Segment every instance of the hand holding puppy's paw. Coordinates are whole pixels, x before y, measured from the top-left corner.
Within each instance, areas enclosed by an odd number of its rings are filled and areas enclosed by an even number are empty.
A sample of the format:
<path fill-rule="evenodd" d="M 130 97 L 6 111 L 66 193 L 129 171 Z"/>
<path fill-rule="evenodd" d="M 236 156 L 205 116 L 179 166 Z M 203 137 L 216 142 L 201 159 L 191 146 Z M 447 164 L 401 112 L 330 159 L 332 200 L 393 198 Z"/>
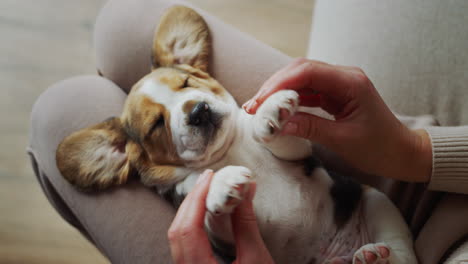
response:
<path fill-rule="evenodd" d="M 377 243 L 373 244 L 369 244 L 362 246 L 359 250 L 355 252 L 353 259 L 353 264 L 392 264 L 391 258 L 392 256 L 390 247 L 385 243 Z"/>
<path fill-rule="evenodd" d="M 297 92 L 293 90 L 281 90 L 270 96 L 262 105 L 257 112 L 254 118 L 254 136 L 257 141 L 264 143 L 271 141 L 282 129 L 284 125 L 291 116 L 295 114 L 298 108 L 299 100 L 299 96 Z"/>
<path fill-rule="evenodd" d="M 243 199 L 248 194 L 249 183 L 253 181 L 252 172 L 247 168 L 240 166 L 228 166 L 216 172 L 212 181 L 210 187 L 206 201 L 206 206 L 208 211 L 216 215 L 223 214 L 230 214 L 234 209 Z"/>

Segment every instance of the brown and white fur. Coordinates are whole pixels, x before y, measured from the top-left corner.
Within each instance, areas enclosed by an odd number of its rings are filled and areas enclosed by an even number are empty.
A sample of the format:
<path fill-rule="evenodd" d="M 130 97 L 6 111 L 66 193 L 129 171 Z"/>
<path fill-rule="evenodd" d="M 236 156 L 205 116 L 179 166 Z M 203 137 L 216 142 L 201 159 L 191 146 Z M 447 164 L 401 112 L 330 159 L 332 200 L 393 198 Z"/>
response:
<path fill-rule="evenodd" d="M 417 263 L 409 230 L 396 208 L 382 193 L 369 187 L 362 187 L 348 179 L 325 170 L 313 156 L 311 143 L 303 139 L 278 135 L 285 120 L 280 119 L 280 110 L 294 114 L 298 109 L 298 94 L 291 90 L 280 91 L 271 96 L 252 117 L 241 110 L 231 95 L 207 73 L 210 41 L 207 25 L 197 13 L 186 7 L 176 6 L 169 9 L 162 18 L 155 35 L 152 56 L 153 70 L 135 84 L 127 98 L 122 115 L 76 132 L 64 139 L 57 150 L 57 165 L 64 177 L 72 184 L 83 190 L 98 190 L 125 183 L 132 174 L 138 175 L 144 185 L 154 187 L 177 203 L 190 191 L 201 172 L 208 168 L 216 171 L 207 198 L 206 227 L 215 246 L 226 254 L 232 253 L 233 238 L 228 216 L 243 197 L 250 181 L 257 181 L 257 192 L 253 202 L 263 238 L 276 263 L 375 263 L 408 264 Z"/>

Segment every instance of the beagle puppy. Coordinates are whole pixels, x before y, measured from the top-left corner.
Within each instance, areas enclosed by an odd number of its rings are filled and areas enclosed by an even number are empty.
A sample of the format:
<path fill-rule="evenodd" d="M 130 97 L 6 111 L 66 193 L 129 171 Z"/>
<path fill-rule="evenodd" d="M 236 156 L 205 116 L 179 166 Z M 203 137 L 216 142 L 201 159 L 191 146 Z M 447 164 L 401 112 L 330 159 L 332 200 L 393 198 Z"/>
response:
<path fill-rule="evenodd" d="M 215 171 L 206 202 L 206 229 L 214 246 L 222 255 L 234 257 L 234 242 L 229 215 L 244 197 L 251 181 L 257 181 L 257 193 L 253 201 L 261 233 L 268 249 L 276 262 L 305 264 L 320 263 L 371 263 L 410 264 L 417 263 L 410 232 L 399 212 L 387 197 L 375 189 L 362 186 L 347 178 L 326 170 L 313 155 L 311 141 L 279 134 L 287 119 L 282 113 L 292 115 L 299 110 L 297 92 L 290 90 L 279 91 L 267 99 L 253 117 L 241 110 L 231 95 L 207 72 L 210 49 L 210 38 L 208 28 L 203 18 L 191 9 L 183 6 L 174 6 L 165 12 L 155 33 L 152 51 L 152 71 L 134 85 L 126 100 L 122 114 L 69 135 L 60 143 L 56 155 L 57 165 L 64 178 L 81 190 L 100 190 L 123 184 L 133 175 L 137 175 L 144 185 L 155 188 L 177 206 L 194 185 L 201 172 L 208 168 Z"/>

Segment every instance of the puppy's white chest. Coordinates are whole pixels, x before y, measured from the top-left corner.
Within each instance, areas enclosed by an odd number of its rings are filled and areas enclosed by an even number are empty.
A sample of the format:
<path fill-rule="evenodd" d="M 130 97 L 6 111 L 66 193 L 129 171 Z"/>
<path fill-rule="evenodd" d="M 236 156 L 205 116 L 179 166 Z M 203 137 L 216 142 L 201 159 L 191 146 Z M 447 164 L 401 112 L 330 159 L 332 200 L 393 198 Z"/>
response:
<path fill-rule="evenodd" d="M 286 247 L 290 251 L 297 251 L 296 254 L 287 254 L 291 256 L 298 256 L 305 257 L 319 247 L 320 238 L 332 229 L 331 225 L 333 217 L 333 203 L 329 195 L 329 191 L 332 181 L 326 172 L 320 168 L 315 169 L 311 175 L 305 175 L 304 162 L 298 161 L 291 162 L 280 160 L 274 156 L 265 148 L 250 138 L 241 136 L 232 145 L 226 164 L 246 167 L 251 170 L 257 184 L 257 190 L 254 200 L 254 205 L 259 227 L 265 242 L 272 253 L 277 252 L 282 252 Z M 277 259 L 281 257 L 281 253 L 278 253 Z M 298 259 L 298 263 L 304 261 Z"/>

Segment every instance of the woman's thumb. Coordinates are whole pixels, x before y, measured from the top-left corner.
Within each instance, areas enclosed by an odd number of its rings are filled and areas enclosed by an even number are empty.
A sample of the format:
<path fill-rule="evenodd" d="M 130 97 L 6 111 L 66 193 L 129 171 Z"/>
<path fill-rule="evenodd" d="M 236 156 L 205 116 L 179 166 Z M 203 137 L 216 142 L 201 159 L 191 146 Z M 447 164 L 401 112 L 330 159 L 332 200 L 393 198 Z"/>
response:
<path fill-rule="evenodd" d="M 282 134 L 290 135 L 299 137 L 307 139 L 321 143 L 325 143 L 329 140 L 332 135 L 334 131 L 333 127 L 334 125 L 334 121 L 330 120 L 307 113 L 299 112 L 290 118 L 282 130 Z"/>
<path fill-rule="evenodd" d="M 235 236 L 237 252 L 242 251 L 242 248 L 247 247 L 254 247 L 259 243 L 263 244 L 263 243 L 257 223 L 252 201 L 255 194 L 256 188 L 256 183 L 251 183 L 249 188 L 249 192 L 245 199 L 238 205 L 233 213 L 232 217 L 233 231 Z"/>
<path fill-rule="evenodd" d="M 232 221 L 236 247 L 236 259 L 235 264 L 248 263 L 257 263 L 272 264 L 274 262 L 270 254 L 265 245 L 260 233 L 257 223 L 252 201 L 254 197 L 256 189 L 256 183 L 250 183 L 249 193 L 241 203 L 237 207 L 232 215 Z"/>

